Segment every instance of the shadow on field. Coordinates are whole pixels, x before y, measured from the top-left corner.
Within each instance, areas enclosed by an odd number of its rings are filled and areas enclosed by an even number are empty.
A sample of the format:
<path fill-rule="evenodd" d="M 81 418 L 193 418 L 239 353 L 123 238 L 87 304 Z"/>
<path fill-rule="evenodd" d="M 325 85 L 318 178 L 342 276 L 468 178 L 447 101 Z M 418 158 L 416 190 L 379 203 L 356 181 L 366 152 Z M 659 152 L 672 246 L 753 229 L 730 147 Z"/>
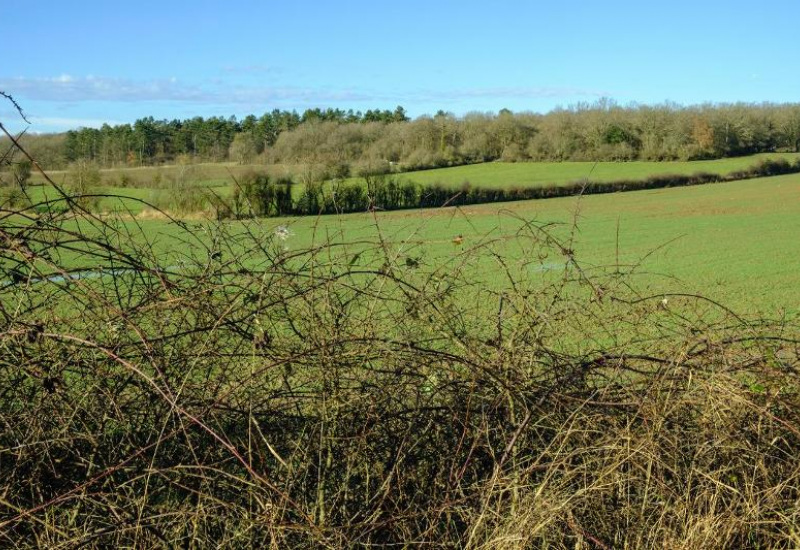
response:
<path fill-rule="evenodd" d="M 403 545 L 468 548 L 760 548 L 799 545 L 800 408 L 797 327 L 770 320 L 745 320 L 722 306 L 696 296 L 642 296 L 617 267 L 586 273 L 570 249 L 543 225 L 524 223 L 514 240 L 530 261 L 510 262 L 493 244 L 462 251 L 447 265 L 421 265 L 398 260 L 385 244 L 331 242 L 303 250 L 285 250 L 279 236 L 256 221 L 205 224 L 200 232 L 173 221 L 177 245 L 165 254 L 153 249 L 143 228 L 82 210 L 80 197 L 64 193 L 67 209 L 30 204 L 0 209 L 0 543 L 18 547 L 213 547 L 330 548 Z M 466 265 L 469 254 L 494 263 L 495 286 L 481 289 L 476 300 L 474 275 L 453 265 Z M 24 153 L 12 148 L 0 158 L 7 167 Z M 102 269 L 112 276 L 69 276 Z M 558 265 L 537 258 L 564 258 Z"/>

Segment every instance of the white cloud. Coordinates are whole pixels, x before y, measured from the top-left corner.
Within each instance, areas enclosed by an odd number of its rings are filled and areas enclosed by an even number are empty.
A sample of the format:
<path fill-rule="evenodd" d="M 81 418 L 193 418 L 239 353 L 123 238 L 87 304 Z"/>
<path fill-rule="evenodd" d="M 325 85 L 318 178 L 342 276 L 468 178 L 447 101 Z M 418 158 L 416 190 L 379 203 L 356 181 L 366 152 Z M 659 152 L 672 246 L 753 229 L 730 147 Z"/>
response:
<path fill-rule="evenodd" d="M 99 127 L 106 123 L 110 125 L 123 124 L 119 121 L 103 119 L 87 118 L 55 117 L 50 117 L 44 116 L 42 117 L 34 116 L 30 118 L 33 126 L 40 130 L 50 128 L 66 128 L 89 127 Z"/>
<path fill-rule="evenodd" d="M 66 74 L 53 77 L 31 77 L 0 78 L 0 89 L 24 99 L 70 103 L 101 101 L 130 103 L 135 102 L 167 101 L 216 105 L 249 105 L 270 104 L 321 105 L 336 103 L 378 101 L 405 102 L 474 100 L 491 98 L 504 99 L 529 99 L 609 96 L 608 92 L 569 87 L 513 87 L 467 88 L 448 90 L 428 90 L 380 92 L 364 90 L 278 86 L 232 85 L 219 80 L 201 85 L 182 82 L 173 76 L 167 79 L 137 80 L 94 76 L 78 77 Z M 225 69 L 232 71 L 270 70 L 268 67 L 251 66 L 239 68 L 231 67 Z"/>
<path fill-rule="evenodd" d="M 79 77 L 63 74 L 56 77 L 28 77 L 0 78 L 0 89 L 24 99 L 68 103 L 90 102 L 94 101 L 125 102 L 171 101 L 223 105 L 250 104 L 291 101 L 318 103 L 371 100 L 375 95 L 344 89 L 339 90 L 289 87 L 225 85 L 213 86 L 184 83 L 175 78 L 141 81 L 128 79 L 91 76 Z"/>

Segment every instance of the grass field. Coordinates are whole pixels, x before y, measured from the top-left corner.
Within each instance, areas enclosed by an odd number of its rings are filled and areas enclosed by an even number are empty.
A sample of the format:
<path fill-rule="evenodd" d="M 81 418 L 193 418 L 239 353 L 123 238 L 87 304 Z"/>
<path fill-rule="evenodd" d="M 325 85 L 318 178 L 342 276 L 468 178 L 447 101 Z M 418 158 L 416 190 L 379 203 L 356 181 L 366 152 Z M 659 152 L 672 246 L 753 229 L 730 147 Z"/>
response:
<path fill-rule="evenodd" d="M 800 175 L 784 176 L 702 186 L 569 198 L 414 211 L 288 219 L 266 219 L 249 222 L 229 222 L 232 229 L 244 223 L 267 235 L 283 224 L 291 230 L 285 246 L 296 249 L 324 242 L 386 242 L 400 262 L 408 257 L 430 267 L 448 259 L 461 262 L 461 251 L 484 245 L 502 253 L 512 261 L 529 261 L 516 235 L 526 220 L 558 224 L 549 229 L 556 236 L 572 243 L 577 261 L 587 269 L 619 263 L 625 271 L 635 264 L 634 281 L 657 292 L 696 292 L 729 305 L 742 313 L 793 314 L 800 312 L 800 197 Z M 153 238 L 158 250 L 173 250 L 178 228 L 160 220 L 140 220 L 145 233 Z M 498 267 L 491 259 L 469 266 L 476 278 L 492 284 Z M 557 256 L 541 260 L 547 271 L 556 272 L 565 259 Z M 204 222 L 190 222 L 190 227 L 201 228 Z M 461 235 L 461 245 L 452 241 Z"/>
<path fill-rule="evenodd" d="M 657 190 L 596 196 L 415 211 L 313 218 L 259 220 L 252 223 L 266 231 L 285 224 L 292 231 L 286 246 L 300 247 L 325 240 L 375 242 L 379 230 L 383 239 L 391 243 L 398 258 L 431 265 L 449 257 L 458 258 L 460 251 L 499 239 L 491 248 L 520 261 L 523 251 L 512 238 L 527 219 L 560 224 L 552 230 L 563 239 L 572 239 L 577 259 L 586 266 L 637 265 L 635 279 L 661 292 L 697 292 L 747 311 L 796 313 L 800 307 L 800 224 L 800 176 L 792 175 L 687 188 Z M 546 181 L 573 182 L 582 171 L 597 180 L 644 177 L 657 172 L 690 173 L 702 170 L 724 173 L 754 165 L 763 156 L 688 163 L 570 163 L 486 164 L 410 173 L 402 177 L 453 184 L 465 180 L 488 186 L 518 181 L 530 186 Z M 170 250 L 177 228 L 157 219 L 140 221 L 148 235 L 160 235 L 162 248 Z M 144 206 L 138 200 L 103 198 L 100 206 L 138 214 Z M 99 191 L 149 201 L 157 191 L 152 189 L 109 187 Z M 57 196 L 47 185 L 30 188 L 34 201 Z M 485 263 L 473 267 L 477 275 L 491 274 L 496 265 Z M 231 168 L 211 165 L 205 175 Z M 223 196 L 230 191 L 228 185 L 212 189 Z M 555 265 L 563 265 L 563 258 L 547 260 Z M 452 241 L 460 235 L 464 241 L 458 246 Z"/>
<path fill-rule="evenodd" d="M 113 195 L 113 197 L 101 198 L 99 201 L 99 207 L 104 210 L 119 210 L 123 212 L 129 212 L 133 214 L 140 214 L 145 205 L 140 201 L 149 201 L 154 192 L 152 189 L 142 188 L 99 187 L 92 193 L 101 194 Z M 28 188 L 28 192 L 31 200 L 34 204 L 49 200 L 56 200 L 61 198 L 61 194 L 49 185 L 36 185 Z"/>
<path fill-rule="evenodd" d="M 792 161 L 800 157 L 799 153 L 776 153 L 724 159 L 701 161 L 648 162 L 644 161 L 620 162 L 578 162 L 488 163 L 404 173 L 401 177 L 421 184 L 436 183 L 452 186 L 458 186 L 465 182 L 475 185 L 487 187 L 507 187 L 512 185 L 527 186 L 547 184 L 565 184 L 585 179 L 594 182 L 602 182 L 626 179 L 643 179 L 653 175 L 668 174 L 683 174 L 688 175 L 699 172 L 725 174 L 750 167 L 764 159 L 782 158 Z"/>

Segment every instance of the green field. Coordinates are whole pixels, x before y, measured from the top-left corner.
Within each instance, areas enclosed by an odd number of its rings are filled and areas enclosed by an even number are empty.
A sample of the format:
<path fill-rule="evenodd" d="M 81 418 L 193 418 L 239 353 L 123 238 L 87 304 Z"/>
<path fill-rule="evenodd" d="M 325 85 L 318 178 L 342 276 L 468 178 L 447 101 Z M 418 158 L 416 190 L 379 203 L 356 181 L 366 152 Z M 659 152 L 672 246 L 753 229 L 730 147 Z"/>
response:
<path fill-rule="evenodd" d="M 118 210 L 135 214 L 140 214 L 144 207 L 143 201 L 149 201 L 154 193 L 154 189 L 142 188 L 102 187 L 92 190 L 92 194 L 105 195 L 110 195 L 99 200 L 99 207 L 103 210 Z M 63 196 L 55 189 L 49 185 L 38 185 L 27 188 L 32 203 L 36 204 L 41 202 L 58 200 Z"/>
<path fill-rule="evenodd" d="M 276 227 L 286 225 L 292 233 L 284 245 L 293 250 L 324 242 L 371 243 L 385 242 L 400 264 L 408 257 L 429 268 L 450 261 L 450 266 L 459 266 L 465 261 L 463 251 L 485 247 L 501 253 L 520 265 L 533 259 L 524 257 L 526 237 L 516 236 L 526 221 L 558 224 L 548 229 L 559 238 L 572 243 L 578 263 L 588 270 L 620 263 L 622 271 L 633 271 L 632 281 L 654 292 L 696 292 L 722 302 L 742 313 L 793 314 L 800 312 L 800 196 L 800 174 L 776 177 L 692 187 L 441 209 L 287 219 L 278 218 L 228 223 L 229 230 L 245 226 L 270 236 Z M 140 220 L 143 230 L 164 253 L 175 250 L 174 241 L 181 230 L 161 220 Z M 496 285 L 498 264 L 483 254 L 483 260 L 464 264 L 477 279 Z M 565 261 L 557 253 L 540 261 L 551 274 Z M 205 222 L 191 222 L 190 227 L 200 229 Z M 464 240 L 459 246 L 452 241 L 460 235 Z M 532 277 L 541 277 L 533 267 Z"/>
<path fill-rule="evenodd" d="M 637 283 L 658 292 L 696 292 L 739 308 L 743 312 L 777 314 L 782 310 L 795 315 L 800 307 L 800 192 L 800 174 L 692 187 L 454 208 L 289 219 L 270 219 L 228 223 L 229 228 L 247 225 L 270 234 L 274 228 L 285 224 L 292 232 L 285 245 L 296 249 L 326 241 L 343 242 L 378 242 L 378 236 L 391 245 L 395 258 L 432 266 L 451 259 L 455 265 L 463 261 L 461 251 L 486 246 L 521 264 L 530 260 L 516 235 L 524 221 L 559 224 L 550 230 L 561 239 L 571 241 L 579 264 L 592 269 L 619 263 L 623 270 L 632 270 Z M 711 171 L 724 173 L 754 165 L 758 158 L 745 158 L 689 163 L 574 163 L 486 164 L 410 173 L 403 177 L 454 184 L 464 178 L 481 185 L 521 182 L 531 186 L 546 181 L 569 182 L 583 170 L 594 179 L 640 178 L 652 173 Z M 173 251 L 178 228 L 159 219 L 138 220 L 147 235 L 155 237 L 156 248 Z M 144 206 L 138 200 L 103 198 L 102 207 L 139 214 Z M 145 188 L 111 188 L 100 191 L 148 201 L 159 191 Z M 491 286 L 496 265 L 487 259 L 469 264 L 477 278 L 484 278 Z M 47 186 L 32 187 L 33 200 L 56 197 L 55 192 Z M 565 259 L 557 257 L 543 260 L 549 273 Z M 213 189 L 223 196 L 230 188 L 226 186 Z M 452 242 L 460 234 L 464 241 L 458 246 Z M 196 221 L 190 224 L 199 228 L 204 222 Z"/>
<path fill-rule="evenodd" d="M 662 174 L 679 174 L 688 175 L 699 172 L 705 172 L 723 175 L 734 171 L 746 169 L 765 159 L 783 158 L 791 161 L 800 158 L 800 153 L 775 153 L 723 159 L 700 161 L 649 162 L 645 161 L 617 162 L 556 162 L 510 163 L 497 162 L 411 172 L 405 173 L 400 177 L 423 184 L 436 183 L 452 186 L 458 186 L 466 182 L 473 185 L 489 187 L 527 186 L 549 184 L 565 184 L 583 180 L 602 182 L 627 179 L 636 180 Z"/>

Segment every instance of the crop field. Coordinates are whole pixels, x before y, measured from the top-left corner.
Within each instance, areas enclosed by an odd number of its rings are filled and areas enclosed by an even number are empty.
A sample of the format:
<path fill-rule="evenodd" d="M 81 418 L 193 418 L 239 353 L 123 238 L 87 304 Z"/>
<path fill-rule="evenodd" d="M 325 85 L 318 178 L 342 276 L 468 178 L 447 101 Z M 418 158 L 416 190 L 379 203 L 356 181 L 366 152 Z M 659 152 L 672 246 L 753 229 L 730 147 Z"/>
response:
<path fill-rule="evenodd" d="M 800 158 L 799 153 L 771 153 L 748 156 L 702 161 L 680 161 L 658 162 L 639 161 L 623 162 L 555 162 L 486 163 L 403 173 L 401 177 L 423 184 L 436 183 L 451 186 L 459 186 L 465 182 L 485 187 L 529 186 L 551 184 L 565 184 L 583 180 L 594 182 L 602 182 L 626 179 L 643 179 L 653 175 L 670 174 L 681 174 L 688 175 L 699 172 L 705 172 L 723 175 L 735 171 L 749 168 L 761 160 L 782 158 L 791 161 Z"/>
<path fill-rule="evenodd" d="M 693 292 L 718 300 L 744 313 L 797 314 L 800 310 L 800 199 L 800 175 L 791 175 L 693 187 L 451 208 L 382 213 L 296 218 L 275 218 L 244 222 L 227 222 L 230 229 L 246 225 L 270 238 L 276 227 L 289 228 L 283 246 L 296 249 L 327 242 L 387 243 L 396 259 L 433 267 L 449 260 L 458 263 L 463 251 L 485 247 L 520 262 L 531 260 L 522 256 L 520 229 L 530 222 L 546 226 L 549 233 L 571 244 L 576 260 L 586 269 L 614 268 L 618 263 L 621 271 L 632 271 L 637 282 L 660 292 Z M 145 234 L 152 236 L 157 250 L 174 250 L 173 240 L 184 230 L 163 220 L 139 220 Z M 486 259 L 473 267 L 473 274 L 491 284 L 498 264 Z M 558 272 L 565 262 L 563 257 L 542 258 L 543 271 Z M 200 228 L 206 223 L 194 220 L 188 227 Z"/>

